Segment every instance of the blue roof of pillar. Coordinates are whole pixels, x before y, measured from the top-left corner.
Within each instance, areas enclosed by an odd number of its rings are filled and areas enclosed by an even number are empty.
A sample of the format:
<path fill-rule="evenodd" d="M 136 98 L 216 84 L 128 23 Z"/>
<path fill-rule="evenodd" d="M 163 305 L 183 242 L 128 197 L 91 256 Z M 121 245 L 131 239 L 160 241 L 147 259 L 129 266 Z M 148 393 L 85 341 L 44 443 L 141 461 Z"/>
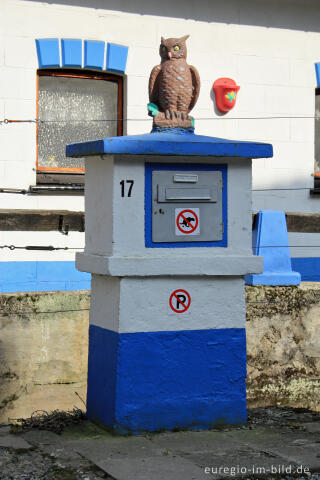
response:
<path fill-rule="evenodd" d="M 204 156 L 233 157 L 258 158 L 265 158 L 273 156 L 273 149 L 271 144 L 243 141 L 228 140 L 219 138 L 199 135 L 189 132 L 153 132 L 148 134 L 116 137 L 110 137 L 102 139 L 70 144 L 66 146 L 66 155 L 72 157 L 81 157 L 93 155 L 116 155 L 120 154 L 135 155 Z"/>

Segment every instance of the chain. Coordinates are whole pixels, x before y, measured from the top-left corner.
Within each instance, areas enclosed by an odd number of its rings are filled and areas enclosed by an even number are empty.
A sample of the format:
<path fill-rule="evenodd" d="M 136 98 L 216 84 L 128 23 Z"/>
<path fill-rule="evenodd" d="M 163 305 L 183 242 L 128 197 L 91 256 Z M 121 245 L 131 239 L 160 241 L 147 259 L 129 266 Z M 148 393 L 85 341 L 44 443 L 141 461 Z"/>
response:
<path fill-rule="evenodd" d="M 45 251 L 64 250 L 83 250 L 83 247 L 64 247 L 44 246 L 25 246 L 5 245 L 0 245 L 0 249 L 4 249 L 6 248 L 10 250 L 20 249 L 31 250 Z"/>

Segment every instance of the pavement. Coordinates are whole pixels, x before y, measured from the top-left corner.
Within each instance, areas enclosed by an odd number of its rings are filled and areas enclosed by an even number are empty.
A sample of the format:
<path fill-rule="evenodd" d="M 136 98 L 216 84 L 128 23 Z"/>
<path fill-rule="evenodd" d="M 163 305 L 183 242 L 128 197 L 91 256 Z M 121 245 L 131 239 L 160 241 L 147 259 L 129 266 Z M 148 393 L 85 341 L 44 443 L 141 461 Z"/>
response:
<path fill-rule="evenodd" d="M 240 426 L 225 426 L 207 431 L 190 431 L 168 432 L 130 436 L 115 436 L 86 421 L 67 428 L 60 436 L 50 431 L 34 429 L 16 434 L 11 433 L 8 425 L 0 426 L 0 480 L 54 480 L 96 480 L 101 478 L 119 480 L 196 480 L 241 479 L 245 480 L 266 479 L 281 479 L 290 480 L 294 478 L 320 480 L 320 413 L 297 409 L 272 407 L 250 410 L 248 424 Z"/>

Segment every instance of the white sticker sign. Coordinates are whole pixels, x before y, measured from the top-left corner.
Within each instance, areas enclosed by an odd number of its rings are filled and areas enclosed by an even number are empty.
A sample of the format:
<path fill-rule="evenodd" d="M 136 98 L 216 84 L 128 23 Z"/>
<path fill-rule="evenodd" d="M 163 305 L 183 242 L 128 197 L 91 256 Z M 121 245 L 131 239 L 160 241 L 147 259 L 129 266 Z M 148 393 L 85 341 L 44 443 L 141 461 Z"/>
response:
<path fill-rule="evenodd" d="M 200 213 L 199 208 L 175 208 L 175 234 L 179 236 L 196 235 L 200 235 Z"/>

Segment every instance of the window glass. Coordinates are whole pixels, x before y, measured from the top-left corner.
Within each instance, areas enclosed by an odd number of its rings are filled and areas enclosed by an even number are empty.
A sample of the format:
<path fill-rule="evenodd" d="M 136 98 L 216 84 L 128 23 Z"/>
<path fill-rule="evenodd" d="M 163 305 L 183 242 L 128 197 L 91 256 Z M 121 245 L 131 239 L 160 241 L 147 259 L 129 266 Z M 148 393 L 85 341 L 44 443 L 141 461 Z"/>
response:
<path fill-rule="evenodd" d="M 39 76 L 38 117 L 40 121 L 38 128 L 38 170 L 63 171 L 76 171 L 84 168 L 84 160 L 80 158 L 66 158 L 65 153 L 66 145 L 73 142 L 78 142 L 108 137 L 117 135 L 118 87 L 118 82 L 114 81 L 92 78 L 79 78 L 64 76 Z"/>

